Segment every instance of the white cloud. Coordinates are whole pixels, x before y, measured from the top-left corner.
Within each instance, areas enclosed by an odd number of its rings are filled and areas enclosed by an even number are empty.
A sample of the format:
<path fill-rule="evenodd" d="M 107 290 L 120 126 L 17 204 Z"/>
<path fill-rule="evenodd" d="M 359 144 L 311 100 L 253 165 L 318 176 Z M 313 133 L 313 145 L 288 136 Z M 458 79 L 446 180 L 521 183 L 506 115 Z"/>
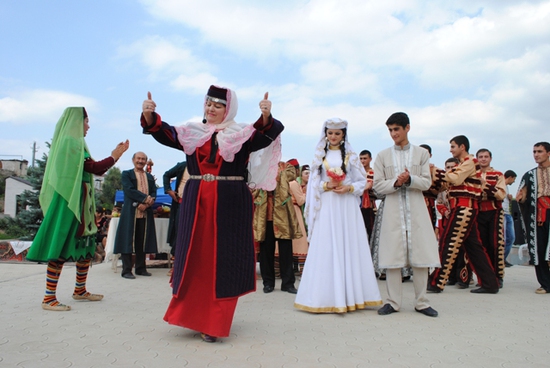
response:
<path fill-rule="evenodd" d="M 204 82 L 209 83 L 214 83 L 218 79 L 209 71 L 215 68 L 209 62 L 195 55 L 192 50 L 188 45 L 186 40 L 179 37 L 175 37 L 170 39 L 159 36 L 148 36 L 136 41 L 129 45 L 119 47 L 118 54 L 118 59 L 123 59 L 130 63 L 136 57 L 139 63 L 134 67 L 139 68 L 146 67 L 144 71 L 148 77 L 153 82 L 164 82 L 168 81 L 173 88 L 177 90 L 182 90 L 189 89 L 195 92 L 200 84 L 200 91 L 204 90 Z"/>
<path fill-rule="evenodd" d="M 19 125 L 30 124 L 41 124 L 54 125 L 66 106 L 84 106 L 88 109 L 94 109 L 98 106 L 95 100 L 85 96 L 59 91 L 37 89 L 9 93 L 9 97 L 0 98 L 0 122 L 6 122 Z"/>

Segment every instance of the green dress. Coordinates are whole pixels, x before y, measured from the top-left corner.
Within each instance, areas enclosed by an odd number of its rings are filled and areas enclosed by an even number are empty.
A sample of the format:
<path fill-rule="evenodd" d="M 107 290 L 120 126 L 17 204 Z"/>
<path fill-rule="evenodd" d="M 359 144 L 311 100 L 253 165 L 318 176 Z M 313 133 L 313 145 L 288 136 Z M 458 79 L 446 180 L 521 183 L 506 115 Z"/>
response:
<path fill-rule="evenodd" d="M 68 203 L 59 193 L 54 192 L 52 199 L 44 218 L 26 258 L 31 261 L 44 262 L 61 259 L 68 261 L 78 261 L 93 258 L 96 249 L 95 236 L 97 229 L 94 219 L 95 205 L 93 185 L 93 175 L 83 170 L 81 190 L 81 220 L 77 219 L 73 211 L 69 208 Z M 85 150 L 84 159 L 90 158 L 90 154 Z"/>

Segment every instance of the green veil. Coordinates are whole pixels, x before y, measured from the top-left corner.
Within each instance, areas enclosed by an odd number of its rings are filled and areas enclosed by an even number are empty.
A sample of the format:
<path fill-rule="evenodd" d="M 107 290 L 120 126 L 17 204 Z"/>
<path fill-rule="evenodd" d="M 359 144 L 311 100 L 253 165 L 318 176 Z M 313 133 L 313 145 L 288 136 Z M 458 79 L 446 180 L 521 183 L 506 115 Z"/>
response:
<path fill-rule="evenodd" d="M 82 179 L 84 168 L 84 163 L 85 151 L 89 152 L 86 144 L 84 140 L 84 119 L 87 115 L 84 107 L 67 107 L 63 113 L 56 126 L 44 175 L 41 191 L 39 198 L 41 207 L 44 214 L 46 214 L 49 207 L 56 192 L 67 201 L 69 209 L 73 212 L 76 218 L 80 221 L 82 183 Z"/>

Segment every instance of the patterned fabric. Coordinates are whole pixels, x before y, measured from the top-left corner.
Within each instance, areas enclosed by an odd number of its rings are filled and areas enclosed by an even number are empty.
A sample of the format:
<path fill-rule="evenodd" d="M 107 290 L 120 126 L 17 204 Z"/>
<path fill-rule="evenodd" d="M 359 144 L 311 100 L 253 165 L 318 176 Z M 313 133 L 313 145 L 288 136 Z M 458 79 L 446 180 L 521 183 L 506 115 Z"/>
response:
<path fill-rule="evenodd" d="M 446 182 L 449 186 L 448 191 L 448 195 L 449 199 L 458 198 L 472 199 L 473 200 L 478 201 L 481 193 L 481 170 L 477 159 L 472 156 L 471 154 L 463 159 L 459 165 L 446 172 L 440 169 L 437 172 L 435 176 L 438 183 Z"/>
<path fill-rule="evenodd" d="M 491 167 L 481 174 L 486 184 L 482 187 L 480 207 L 481 211 L 497 210 L 502 208 L 502 202 L 506 196 L 506 187 L 504 175 L 500 171 L 496 171 Z"/>
<path fill-rule="evenodd" d="M 477 220 L 478 210 L 468 207 L 456 207 L 452 209 L 446 228 L 440 236 L 440 250 L 441 268 L 436 269 L 432 274 L 430 278 L 430 287 L 443 290 L 453 272 L 453 267 L 463 246 L 465 253 L 468 258 L 473 271 L 478 275 L 478 279 L 482 287 L 494 290 L 499 288 L 498 282 L 487 252 L 481 243 L 477 226 Z"/>
<path fill-rule="evenodd" d="M 369 168 L 370 169 L 366 172 L 367 176 L 367 185 L 368 187 L 370 183 L 370 189 L 366 189 L 363 194 L 361 202 L 361 208 L 366 209 L 375 209 L 376 207 L 376 202 L 375 204 L 376 196 L 372 188 L 374 177 L 374 172 L 373 170 Z"/>
<path fill-rule="evenodd" d="M 530 256 L 530 264 L 535 265 L 539 265 L 540 262 L 550 260 L 550 241 L 546 244 L 538 244 L 537 237 L 537 219 L 539 218 L 538 201 L 538 193 L 542 192 L 539 188 L 539 181 L 540 175 L 537 171 L 548 171 L 548 168 L 534 168 L 524 174 L 518 188 L 518 192 L 524 190 L 526 191 L 525 201 L 521 203 L 519 207 L 522 218 L 522 225 Z M 546 249 L 544 259 L 540 261 L 538 253 L 538 247 L 543 247 Z"/>
<path fill-rule="evenodd" d="M 478 215 L 478 226 L 481 242 L 487 250 L 491 263 L 497 274 L 497 276 L 501 281 L 504 277 L 505 269 L 505 264 L 504 253 L 505 249 L 504 228 L 504 214 L 501 208 L 497 210 L 485 211 L 480 211 Z"/>
<path fill-rule="evenodd" d="M 490 167 L 481 175 L 485 183 L 482 189 L 479 208 L 478 225 L 481 241 L 486 248 L 488 252 L 491 263 L 500 280 L 504 278 L 505 264 L 504 253 L 505 249 L 504 226 L 504 213 L 502 209 L 502 201 L 506 198 L 507 190 L 504 176 L 501 172 Z"/>
<path fill-rule="evenodd" d="M 460 249 L 464 248 L 465 255 L 469 261 L 473 271 L 477 274 L 481 286 L 487 289 L 498 290 L 499 286 L 492 263 L 487 251 L 480 241 L 478 226 L 478 204 L 482 189 L 481 170 L 478 162 L 472 154 L 461 160 L 460 164 L 444 174 L 440 172 L 438 174 L 449 186 L 447 191 L 451 208 L 451 212 L 439 240 L 441 268 L 435 270 L 430 278 L 430 287 L 443 290 L 453 272 L 453 267 L 459 255 Z"/>
<path fill-rule="evenodd" d="M 146 176 L 145 171 L 134 170 L 135 174 L 136 174 L 137 184 L 137 190 L 147 195 L 148 195 L 149 191 L 148 185 L 148 181 Z M 140 210 L 139 208 L 136 208 L 136 218 L 146 218 L 147 216 L 145 212 Z"/>
<path fill-rule="evenodd" d="M 538 186 L 537 195 L 539 198 L 542 197 L 546 197 L 550 196 L 550 167 L 544 168 L 539 168 L 541 167 L 537 168 L 537 180 Z"/>
<path fill-rule="evenodd" d="M 59 277 L 63 268 L 64 262 L 58 261 L 49 261 L 47 266 L 46 287 L 43 303 L 49 304 L 55 306 L 59 304 L 56 298 L 56 291 L 58 283 Z"/>
<path fill-rule="evenodd" d="M 76 262 L 76 280 L 75 285 L 74 294 L 78 295 L 82 295 L 86 294 L 86 282 L 91 261 L 91 260 L 82 261 Z"/>

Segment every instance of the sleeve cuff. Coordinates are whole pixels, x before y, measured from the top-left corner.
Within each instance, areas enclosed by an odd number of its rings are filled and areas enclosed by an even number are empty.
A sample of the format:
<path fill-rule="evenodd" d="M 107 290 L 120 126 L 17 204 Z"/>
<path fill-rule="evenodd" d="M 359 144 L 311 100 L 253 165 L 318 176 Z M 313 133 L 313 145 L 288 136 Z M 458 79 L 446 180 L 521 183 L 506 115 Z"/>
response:
<path fill-rule="evenodd" d="M 268 119 L 268 124 L 264 126 L 263 120 L 263 116 L 259 116 L 261 117 L 254 123 L 254 127 L 255 129 L 260 131 L 263 132 L 271 128 L 273 124 L 273 118 L 271 114 Z"/>
<path fill-rule="evenodd" d="M 160 115 L 156 114 L 158 113 L 153 113 L 153 117 L 155 118 L 155 123 L 152 125 L 147 125 L 147 122 L 142 112 L 140 119 L 141 125 L 141 126 L 144 130 L 144 132 L 150 133 L 154 133 L 159 131 L 162 125 L 162 121 Z"/>

